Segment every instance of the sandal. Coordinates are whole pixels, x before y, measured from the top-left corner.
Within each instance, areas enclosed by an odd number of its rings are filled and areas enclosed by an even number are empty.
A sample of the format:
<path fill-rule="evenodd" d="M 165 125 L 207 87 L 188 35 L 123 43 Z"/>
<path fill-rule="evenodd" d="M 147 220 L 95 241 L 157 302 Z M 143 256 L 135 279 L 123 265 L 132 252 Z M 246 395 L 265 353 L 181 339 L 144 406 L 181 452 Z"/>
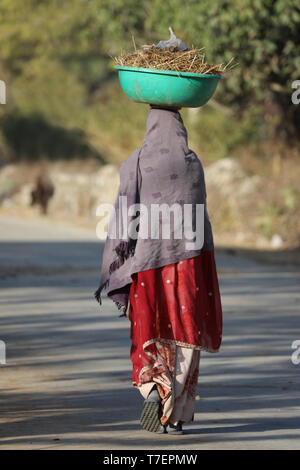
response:
<path fill-rule="evenodd" d="M 174 424 L 168 423 L 166 426 L 166 431 L 168 434 L 175 435 L 180 435 L 184 434 L 184 432 L 182 428 L 182 423 L 180 420 L 177 425 L 172 425 Z"/>
<path fill-rule="evenodd" d="M 161 410 L 160 403 L 152 398 L 148 398 L 144 401 L 142 413 L 140 421 L 142 428 L 150 432 L 159 433 L 165 433 L 166 431 L 164 426 L 160 423 Z"/>

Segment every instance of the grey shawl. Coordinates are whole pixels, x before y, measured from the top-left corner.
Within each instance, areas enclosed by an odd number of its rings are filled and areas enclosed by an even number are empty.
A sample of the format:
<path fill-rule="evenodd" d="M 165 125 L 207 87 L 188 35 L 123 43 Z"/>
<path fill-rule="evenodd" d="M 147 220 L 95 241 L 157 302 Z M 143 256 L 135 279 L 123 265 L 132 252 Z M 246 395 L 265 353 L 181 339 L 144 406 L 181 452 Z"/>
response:
<path fill-rule="evenodd" d="M 187 132 L 179 112 L 165 109 L 150 109 L 147 119 L 146 132 L 142 147 L 134 151 L 128 159 L 123 162 L 120 168 L 120 182 L 118 194 L 115 203 L 115 209 L 111 215 L 103 255 L 100 284 L 94 295 L 101 305 L 101 293 L 103 289 L 107 289 L 107 296 L 113 300 L 125 316 L 126 314 L 133 274 L 142 271 L 160 267 L 199 255 L 203 250 L 214 250 L 211 226 L 206 208 L 206 193 L 203 167 L 197 155 L 188 147 Z M 154 239 L 148 231 L 148 238 L 141 238 L 140 234 L 145 227 L 147 218 L 141 218 L 141 210 L 127 217 L 127 223 L 135 228 L 138 236 L 130 236 L 124 228 L 126 224 L 124 216 L 121 216 L 124 206 L 120 203 L 122 195 L 127 197 L 127 206 L 141 203 L 149 215 L 154 204 L 167 204 L 171 206 L 175 203 L 183 209 L 183 204 L 202 204 L 204 209 L 203 229 L 204 237 L 203 247 L 192 249 L 187 249 L 187 239 L 183 237 L 179 239 L 174 236 L 165 239 L 161 236 Z M 115 221 L 118 228 L 116 238 L 110 238 Z M 192 228 L 196 229 L 195 214 L 195 209 L 192 216 Z M 166 220 L 161 217 L 159 221 L 159 227 L 161 231 Z M 184 224 L 184 219 L 174 217 L 182 228 Z M 174 234 L 175 227 L 171 225 L 171 234 Z M 124 230 L 125 235 L 120 231 Z"/>

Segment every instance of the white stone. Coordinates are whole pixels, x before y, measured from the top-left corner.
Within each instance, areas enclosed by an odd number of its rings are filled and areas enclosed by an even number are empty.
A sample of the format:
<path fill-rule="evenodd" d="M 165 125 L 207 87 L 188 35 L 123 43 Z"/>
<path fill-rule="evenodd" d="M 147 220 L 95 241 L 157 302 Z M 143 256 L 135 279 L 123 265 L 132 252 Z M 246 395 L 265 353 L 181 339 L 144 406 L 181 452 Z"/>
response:
<path fill-rule="evenodd" d="M 276 234 L 274 234 L 270 242 L 271 247 L 275 249 L 281 248 L 283 245 L 283 241 L 280 235 Z"/>

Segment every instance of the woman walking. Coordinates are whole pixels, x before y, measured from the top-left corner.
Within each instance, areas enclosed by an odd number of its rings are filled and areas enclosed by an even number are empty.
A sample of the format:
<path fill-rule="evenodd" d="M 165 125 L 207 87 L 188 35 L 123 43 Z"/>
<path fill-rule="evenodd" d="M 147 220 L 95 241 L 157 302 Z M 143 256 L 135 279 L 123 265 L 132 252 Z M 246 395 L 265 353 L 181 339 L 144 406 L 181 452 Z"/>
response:
<path fill-rule="evenodd" d="M 100 285 L 94 296 L 101 303 L 101 291 L 106 287 L 108 296 L 115 302 L 124 315 L 128 314 L 131 325 L 131 360 L 133 365 L 132 382 L 145 399 L 141 416 L 141 425 L 147 431 L 161 433 L 182 434 L 182 423 L 193 421 L 199 369 L 200 351 L 217 352 L 220 348 L 222 336 L 222 310 L 215 262 L 212 231 L 206 207 L 206 192 L 203 168 L 199 158 L 188 146 L 187 133 L 178 109 L 151 107 L 148 113 L 146 131 L 142 147 L 138 149 L 121 165 L 119 191 L 111 218 L 103 256 Z M 152 222 L 158 207 L 165 211 Z M 123 210 L 125 199 L 127 213 Z"/>

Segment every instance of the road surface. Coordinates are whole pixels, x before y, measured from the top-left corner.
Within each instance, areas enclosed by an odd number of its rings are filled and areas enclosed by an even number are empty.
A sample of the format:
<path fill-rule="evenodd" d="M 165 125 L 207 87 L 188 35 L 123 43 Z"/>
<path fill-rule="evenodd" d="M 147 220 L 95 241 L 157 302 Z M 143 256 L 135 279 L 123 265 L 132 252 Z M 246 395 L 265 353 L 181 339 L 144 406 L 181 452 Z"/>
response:
<path fill-rule="evenodd" d="M 216 253 L 224 315 L 224 331 L 222 348 L 218 354 L 202 353 L 196 406 L 195 421 L 185 426 L 186 434 L 182 436 L 157 435 L 141 430 L 139 420 L 143 399 L 131 384 L 129 319 L 118 317 L 118 312 L 111 301 L 105 298 L 102 311 L 92 296 L 98 282 L 102 244 L 91 231 L 75 228 L 45 220 L 21 220 L 0 216 L 0 339 L 6 343 L 6 364 L 0 365 L 0 449 L 229 449 L 300 449 L 300 366 L 291 362 L 292 342 L 300 339 L 299 309 L 300 305 L 299 268 L 258 263 L 223 250 Z"/>

